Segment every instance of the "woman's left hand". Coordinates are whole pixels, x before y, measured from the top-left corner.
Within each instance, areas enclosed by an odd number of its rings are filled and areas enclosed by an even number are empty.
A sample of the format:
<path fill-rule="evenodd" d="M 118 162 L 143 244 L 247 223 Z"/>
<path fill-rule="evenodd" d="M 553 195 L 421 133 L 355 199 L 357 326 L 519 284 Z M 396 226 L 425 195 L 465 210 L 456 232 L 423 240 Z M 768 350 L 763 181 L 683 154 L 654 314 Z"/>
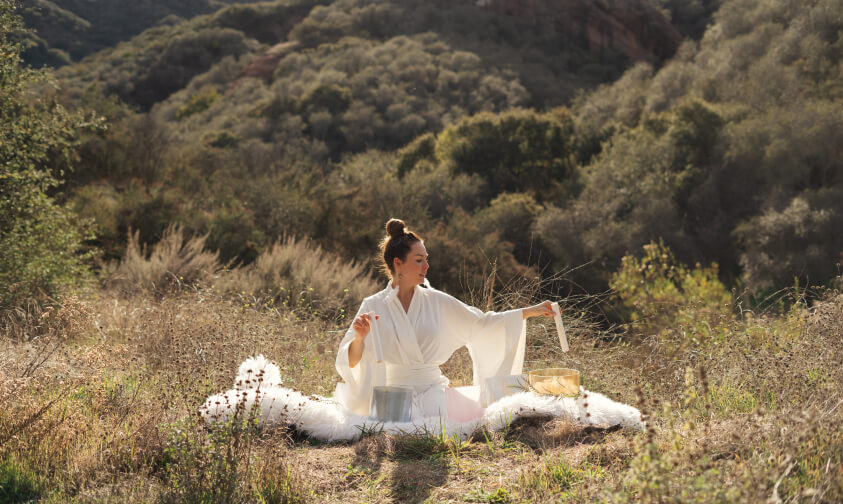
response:
<path fill-rule="evenodd" d="M 553 317 L 554 315 L 553 309 L 550 301 L 543 301 L 543 302 L 533 306 L 528 307 L 523 309 L 523 318 L 526 319 L 537 316 L 542 316 Z"/>

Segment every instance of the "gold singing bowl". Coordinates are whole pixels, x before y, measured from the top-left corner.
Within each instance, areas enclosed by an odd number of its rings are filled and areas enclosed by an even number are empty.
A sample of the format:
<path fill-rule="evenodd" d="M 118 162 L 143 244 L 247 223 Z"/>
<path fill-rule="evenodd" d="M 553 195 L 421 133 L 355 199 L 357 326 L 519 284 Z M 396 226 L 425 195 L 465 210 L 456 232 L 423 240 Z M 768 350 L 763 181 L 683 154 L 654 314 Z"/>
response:
<path fill-rule="evenodd" d="M 537 393 L 558 396 L 576 396 L 579 394 L 580 382 L 580 373 L 578 370 L 565 368 L 545 368 L 530 371 L 528 375 L 529 384 Z"/>

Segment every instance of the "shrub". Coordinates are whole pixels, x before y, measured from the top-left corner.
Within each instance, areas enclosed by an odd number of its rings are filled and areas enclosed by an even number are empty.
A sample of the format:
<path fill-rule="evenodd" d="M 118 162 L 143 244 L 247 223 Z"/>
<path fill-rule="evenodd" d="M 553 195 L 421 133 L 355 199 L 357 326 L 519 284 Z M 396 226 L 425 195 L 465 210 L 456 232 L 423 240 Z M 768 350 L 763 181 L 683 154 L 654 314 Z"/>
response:
<path fill-rule="evenodd" d="M 216 284 L 223 292 L 249 294 L 257 298 L 257 302 L 268 306 L 275 304 L 336 316 L 342 319 L 347 310 L 356 309 L 364 298 L 380 290 L 378 284 L 367 275 L 362 265 L 325 251 L 307 240 L 288 237 L 278 241 L 268 250 L 259 255 L 253 264 L 232 270 L 221 276 Z"/>
<path fill-rule="evenodd" d="M 843 248 L 843 236 L 839 231 L 843 225 L 843 205 L 839 204 L 841 191 L 829 192 L 827 200 L 828 207 L 813 205 L 804 197 L 796 197 L 781 211 L 771 209 L 739 226 L 734 232 L 741 241 L 744 249 L 740 257 L 744 279 L 749 287 L 756 290 L 784 285 L 796 278 L 804 284 L 832 279 L 840 270 L 841 252 Z"/>
<path fill-rule="evenodd" d="M 181 107 L 177 110 L 176 117 L 179 120 L 194 114 L 203 112 L 209 108 L 214 102 L 222 96 L 215 88 L 208 86 L 201 89 L 188 100 L 186 104 Z"/>
<path fill-rule="evenodd" d="M 207 236 L 185 239 L 181 226 L 173 225 L 166 230 L 161 241 L 152 246 L 151 252 L 147 253 L 147 247 L 140 244 L 137 232 L 130 234 L 125 256 L 109 279 L 108 284 L 126 294 L 133 294 L 141 292 L 149 292 L 161 296 L 175 287 L 195 285 L 208 279 L 221 268 L 218 258 L 218 253 L 207 251 L 205 247 Z"/>
<path fill-rule="evenodd" d="M 575 166 L 574 155 L 575 147 L 573 123 L 569 114 L 537 114 L 532 112 L 515 110 L 497 115 L 482 113 L 465 119 L 447 128 L 439 135 L 436 150 L 437 157 L 452 167 L 456 173 L 479 174 L 488 181 L 493 193 L 529 191 L 541 199 L 555 194 L 554 189 L 567 177 L 573 174 Z"/>
<path fill-rule="evenodd" d="M 75 218 L 72 212 L 49 196 L 61 183 L 60 174 L 53 171 L 57 159 L 68 163 L 80 129 L 87 125 L 99 125 L 97 118 L 86 123 L 81 115 L 72 115 L 56 104 L 49 94 L 37 95 L 32 90 L 51 83 L 45 74 L 22 68 L 20 64 L 20 47 L 10 41 L 10 34 L 20 26 L 9 1 L 0 4 L 0 258 L 0 311 L 32 302 L 41 303 L 80 283 L 88 274 L 84 262 L 93 254 L 83 252 L 83 241 L 90 238 L 89 222 Z"/>
<path fill-rule="evenodd" d="M 661 242 L 644 245 L 644 256 L 640 259 L 630 255 L 623 257 L 621 269 L 611 277 L 610 285 L 616 292 L 623 304 L 629 311 L 632 321 L 637 322 L 642 330 L 652 333 L 663 333 L 675 330 L 693 338 L 701 334 L 710 334 L 709 330 L 695 330 L 699 326 L 714 326 L 723 318 L 731 318 L 733 300 L 731 295 L 717 278 L 717 264 L 704 268 L 698 265 L 693 270 L 676 261 L 671 251 Z"/>
<path fill-rule="evenodd" d="M 492 200 L 489 206 L 479 211 L 475 217 L 483 228 L 489 233 L 496 232 L 500 238 L 513 244 L 513 253 L 516 259 L 523 264 L 534 262 L 538 251 L 535 250 L 532 229 L 533 223 L 542 208 L 531 195 L 524 193 L 502 193 Z"/>

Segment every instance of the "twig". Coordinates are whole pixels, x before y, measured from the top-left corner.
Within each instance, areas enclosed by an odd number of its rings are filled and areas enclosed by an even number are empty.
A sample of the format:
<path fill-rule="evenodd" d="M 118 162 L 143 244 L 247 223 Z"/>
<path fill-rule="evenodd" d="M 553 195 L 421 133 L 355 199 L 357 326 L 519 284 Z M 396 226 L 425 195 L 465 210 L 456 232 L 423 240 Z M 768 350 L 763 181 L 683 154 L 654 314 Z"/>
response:
<path fill-rule="evenodd" d="M 784 472 L 780 476 L 776 482 L 773 489 L 773 493 L 771 497 L 768 501 L 769 502 L 778 504 L 782 502 L 782 501 L 778 494 L 778 489 L 780 484 L 793 468 L 795 465 L 794 461 L 790 463 Z M 787 461 L 790 461 L 792 457 L 788 454 Z"/>
<path fill-rule="evenodd" d="M 57 402 L 63 398 L 65 393 L 69 390 L 74 383 L 72 382 L 66 385 L 59 395 L 36 412 L 21 422 L 4 437 L 0 439 L 0 446 L 4 445 L 7 442 L 21 432 L 36 422 Z"/>

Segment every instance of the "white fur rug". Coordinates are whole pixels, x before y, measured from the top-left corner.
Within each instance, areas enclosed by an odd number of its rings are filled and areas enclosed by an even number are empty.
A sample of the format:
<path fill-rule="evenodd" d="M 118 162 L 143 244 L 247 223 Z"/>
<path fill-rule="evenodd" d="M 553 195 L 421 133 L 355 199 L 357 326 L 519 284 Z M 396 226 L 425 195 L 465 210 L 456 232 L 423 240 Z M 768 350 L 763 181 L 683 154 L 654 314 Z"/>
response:
<path fill-rule="evenodd" d="M 493 431 L 500 429 L 519 417 L 559 416 L 585 424 L 614 426 L 618 425 L 638 429 L 643 428 L 640 411 L 634 407 L 614 401 L 600 394 L 581 389 L 581 394 L 575 398 L 558 398 L 526 392 L 511 395 L 491 404 L 480 418 L 464 423 L 449 421 L 440 417 L 428 417 L 405 423 L 381 423 L 364 416 L 353 414 L 331 399 L 318 396 L 306 396 L 295 390 L 283 387 L 279 367 L 261 355 L 248 359 L 241 364 L 232 390 L 209 397 L 200 409 L 200 414 L 207 422 L 226 421 L 234 415 L 254 411 L 261 426 L 289 424 L 308 436 L 325 441 L 356 440 L 365 432 L 381 432 L 394 434 L 428 432 L 466 438 L 481 426 Z"/>

